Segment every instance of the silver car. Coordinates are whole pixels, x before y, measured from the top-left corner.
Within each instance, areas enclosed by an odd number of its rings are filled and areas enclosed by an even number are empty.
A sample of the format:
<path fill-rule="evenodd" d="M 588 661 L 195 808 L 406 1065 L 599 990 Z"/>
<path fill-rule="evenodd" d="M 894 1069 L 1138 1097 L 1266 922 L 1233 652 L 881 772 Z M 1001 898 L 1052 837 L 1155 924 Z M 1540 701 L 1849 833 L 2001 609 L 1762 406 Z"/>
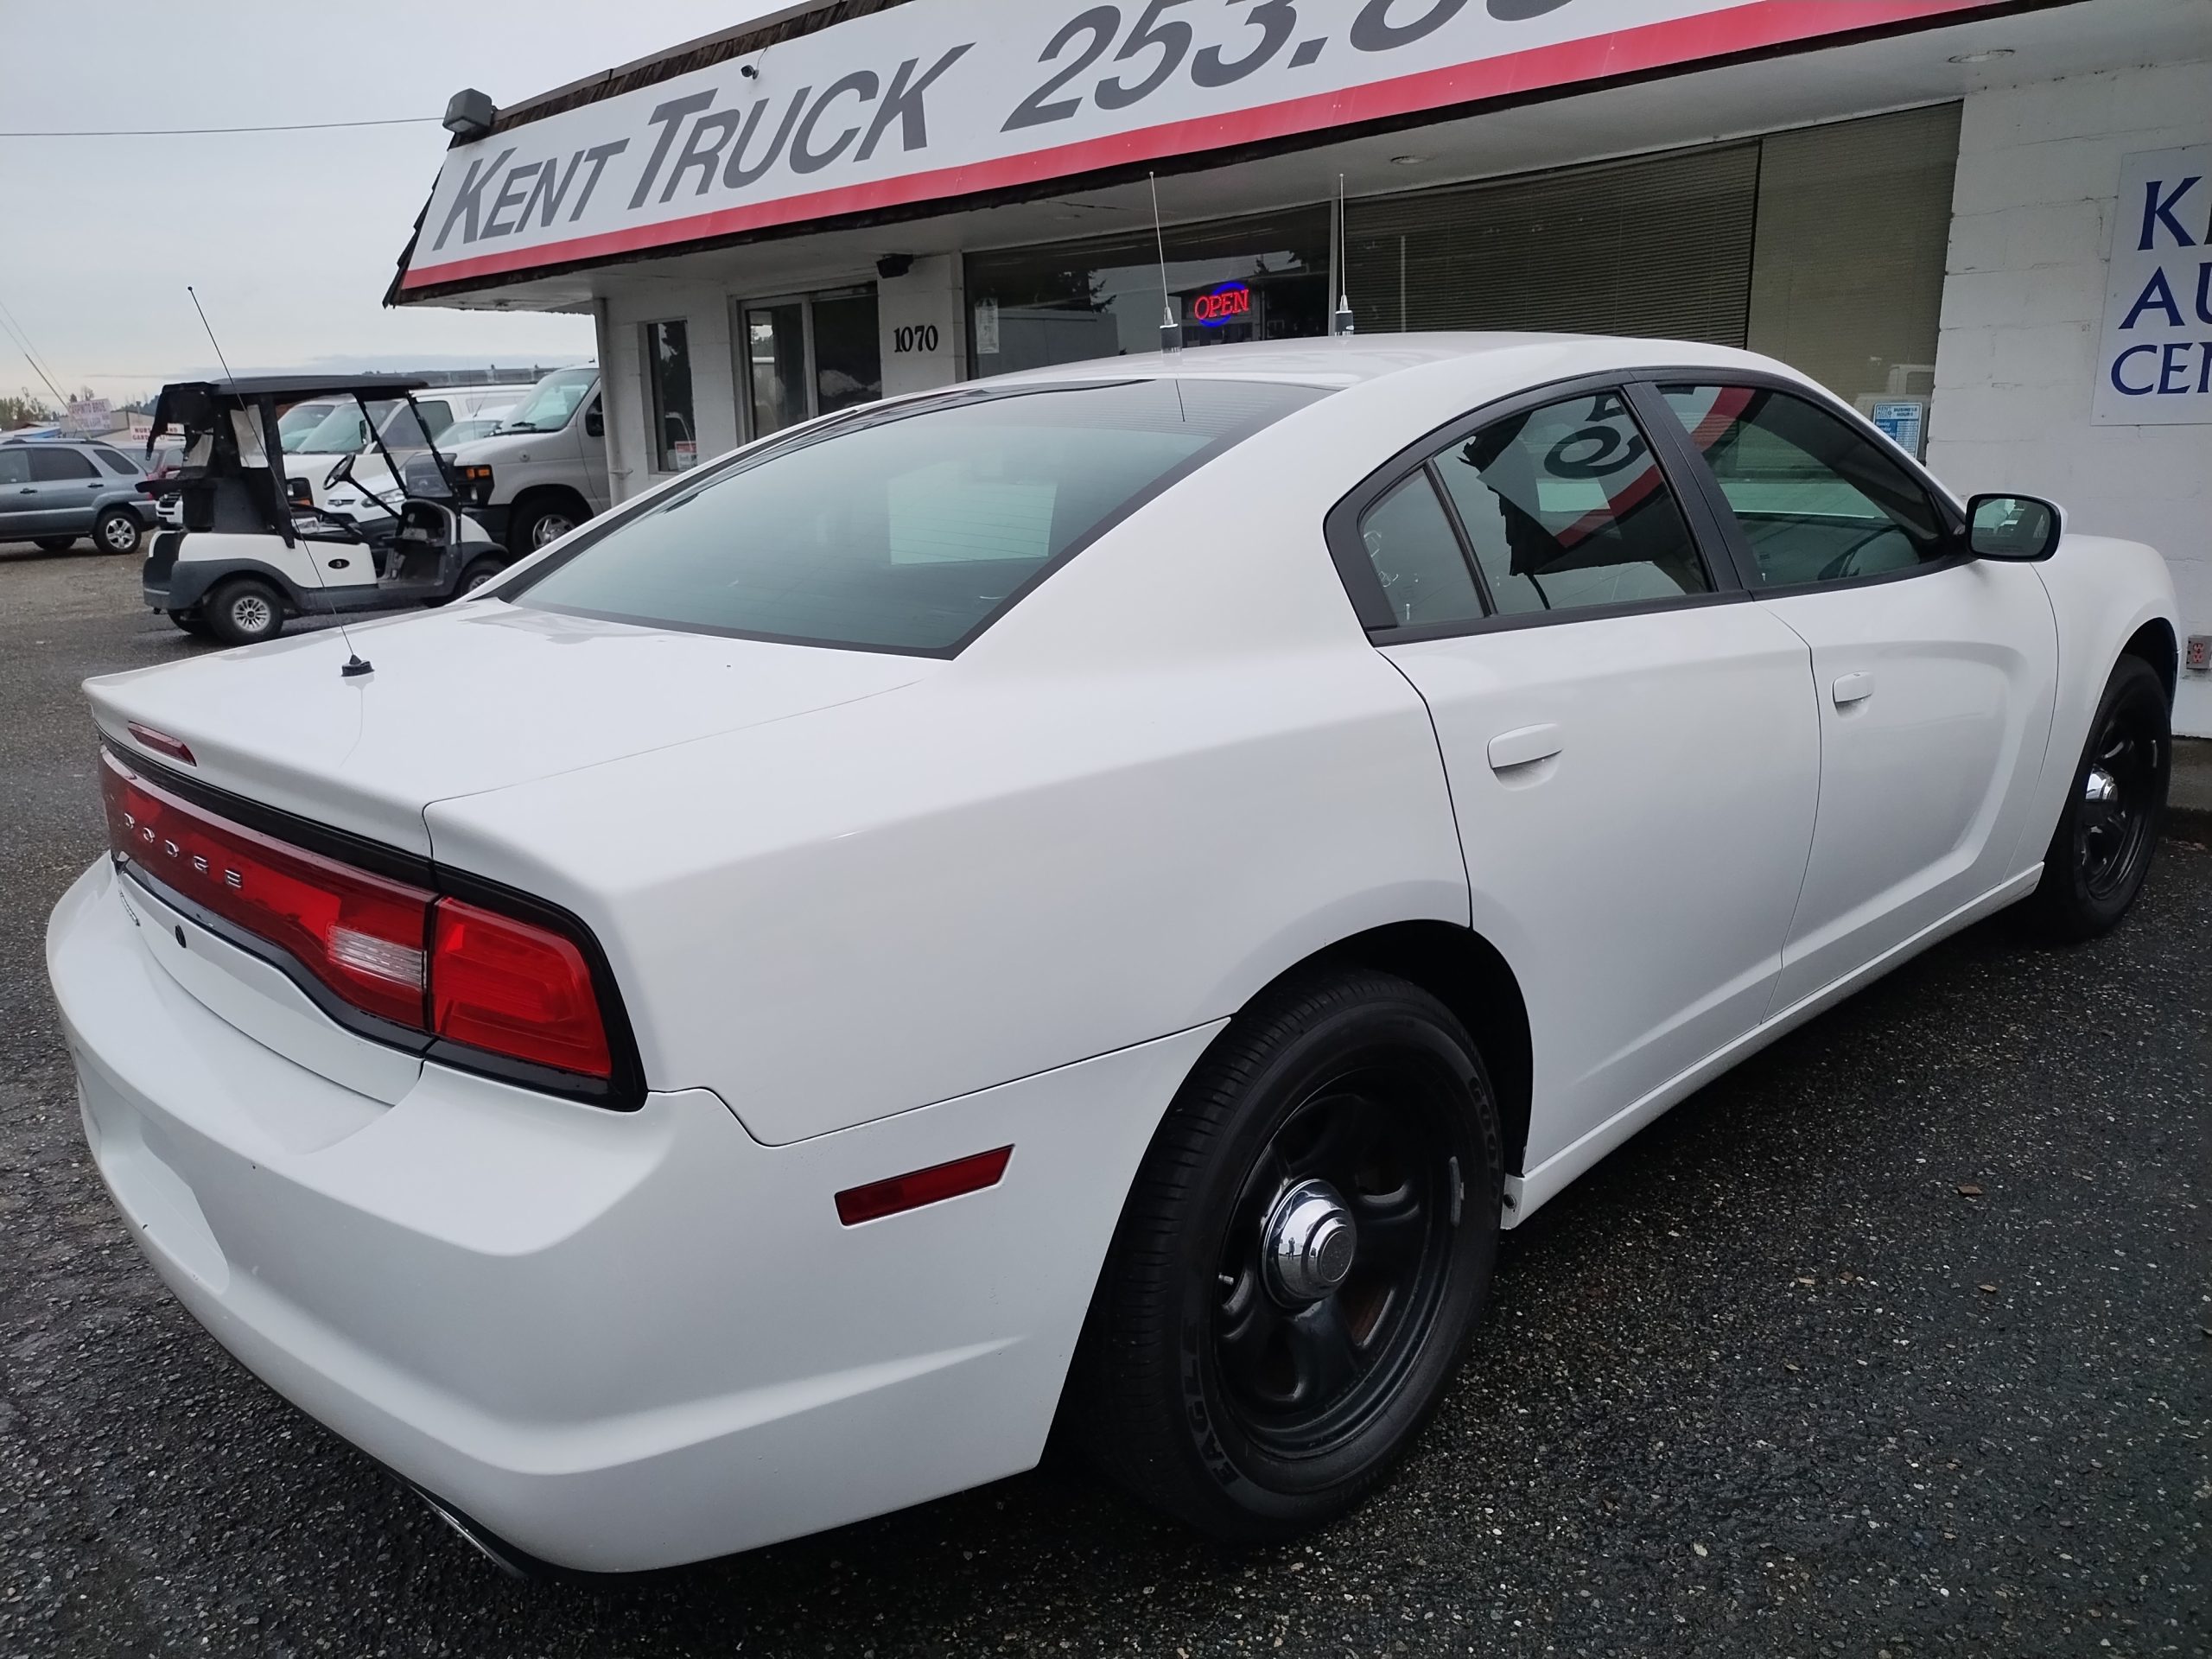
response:
<path fill-rule="evenodd" d="M 28 540 L 49 551 L 64 551 L 89 534 L 101 550 L 124 556 L 137 552 L 143 531 L 155 524 L 155 503 L 139 489 L 143 470 L 123 448 L 105 442 L 57 440 L 0 441 L 0 543 Z"/>

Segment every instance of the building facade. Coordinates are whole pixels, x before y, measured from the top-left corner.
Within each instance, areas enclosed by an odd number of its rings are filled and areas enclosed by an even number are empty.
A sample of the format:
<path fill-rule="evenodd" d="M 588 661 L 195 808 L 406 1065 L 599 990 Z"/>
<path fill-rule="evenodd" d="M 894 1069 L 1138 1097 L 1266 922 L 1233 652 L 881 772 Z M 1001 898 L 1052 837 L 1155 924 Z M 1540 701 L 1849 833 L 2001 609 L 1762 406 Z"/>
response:
<path fill-rule="evenodd" d="M 2075 528 L 2150 541 L 2170 560 L 2190 635 L 2212 636 L 2212 14 L 2201 0 L 826 0 L 683 45 L 460 127 L 392 289 L 395 302 L 588 311 L 595 319 L 615 497 L 786 424 L 872 398 L 1052 363 L 1227 341 L 1325 334 L 1346 302 L 1362 334 L 1441 328 L 1593 331 L 1716 340 L 1773 353 L 1824 382 L 1963 493 L 2016 488 L 2059 499 Z M 2212 734 L 2212 686 L 2199 645 L 2177 695 L 2177 728 Z"/>

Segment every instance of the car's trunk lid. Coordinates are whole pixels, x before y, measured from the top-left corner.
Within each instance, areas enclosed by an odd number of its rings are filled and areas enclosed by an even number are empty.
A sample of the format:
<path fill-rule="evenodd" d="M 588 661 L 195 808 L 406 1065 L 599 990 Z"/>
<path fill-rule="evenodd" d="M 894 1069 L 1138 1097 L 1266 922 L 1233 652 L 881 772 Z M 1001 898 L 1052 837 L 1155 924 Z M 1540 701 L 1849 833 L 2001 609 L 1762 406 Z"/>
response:
<path fill-rule="evenodd" d="M 796 646 L 640 626 L 476 601 L 438 613 L 353 626 L 350 642 L 334 629 L 87 681 L 98 721 L 110 741 L 145 760 L 293 815 L 425 856 L 432 851 L 423 815 L 427 805 L 890 691 L 943 666 L 931 660 L 896 655 Z M 133 721 L 189 747 L 191 767 L 130 732 Z M 355 649 L 374 671 L 347 677 L 340 670 Z"/>

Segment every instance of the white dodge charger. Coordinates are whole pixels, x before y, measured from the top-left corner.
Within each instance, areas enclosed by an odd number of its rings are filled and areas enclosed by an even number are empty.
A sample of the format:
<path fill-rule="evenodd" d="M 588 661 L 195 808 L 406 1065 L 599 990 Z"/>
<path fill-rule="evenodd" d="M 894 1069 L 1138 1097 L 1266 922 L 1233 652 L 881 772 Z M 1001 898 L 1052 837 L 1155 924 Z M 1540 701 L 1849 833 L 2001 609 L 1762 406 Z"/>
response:
<path fill-rule="evenodd" d="M 683 474 L 446 610 L 92 681 L 111 847 L 58 906 L 47 945 L 94 1160 L 141 1248 L 192 1313 L 261 1378 L 403 1477 L 495 1556 L 612 1571 L 683 1562 L 840 1524 L 1031 1467 L 1057 1421 L 1133 1492 L 1217 1536 L 1270 1539 L 1330 1518 L 1367 1492 L 1433 1409 L 1482 1315 L 1498 1236 L 1699 1084 L 1944 935 L 2016 901 L 2066 938 L 2112 927 L 2143 882 L 2165 791 L 2175 598 L 2152 550 L 2071 534 L 2033 497 L 1954 498 L 1847 406 L 1775 361 L 1702 345 L 1556 336 L 1415 336 L 1199 350 L 977 383 L 830 416 Z"/>

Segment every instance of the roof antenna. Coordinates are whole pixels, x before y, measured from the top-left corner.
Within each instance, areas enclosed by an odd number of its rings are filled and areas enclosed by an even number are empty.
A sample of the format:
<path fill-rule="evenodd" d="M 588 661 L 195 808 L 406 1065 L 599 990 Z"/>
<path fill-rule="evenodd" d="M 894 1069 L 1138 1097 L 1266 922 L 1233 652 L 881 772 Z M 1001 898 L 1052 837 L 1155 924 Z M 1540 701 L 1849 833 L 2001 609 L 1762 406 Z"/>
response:
<path fill-rule="evenodd" d="M 1155 175 L 1148 172 L 1147 179 L 1150 188 L 1160 271 L 1163 292 L 1163 321 L 1159 329 L 1162 353 L 1178 352 L 1182 346 L 1182 329 L 1173 313 L 1169 291 Z"/>
<path fill-rule="evenodd" d="M 1344 175 L 1340 172 L 1337 220 L 1340 295 L 1332 321 L 1332 334 L 1337 336 L 1348 337 L 1356 333 L 1354 315 L 1348 295 L 1348 233 L 1345 213 Z"/>
<path fill-rule="evenodd" d="M 188 283 L 188 293 L 190 296 L 224 372 L 226 379 L 234 377 L 208 322 L 193 285 Z"/>

